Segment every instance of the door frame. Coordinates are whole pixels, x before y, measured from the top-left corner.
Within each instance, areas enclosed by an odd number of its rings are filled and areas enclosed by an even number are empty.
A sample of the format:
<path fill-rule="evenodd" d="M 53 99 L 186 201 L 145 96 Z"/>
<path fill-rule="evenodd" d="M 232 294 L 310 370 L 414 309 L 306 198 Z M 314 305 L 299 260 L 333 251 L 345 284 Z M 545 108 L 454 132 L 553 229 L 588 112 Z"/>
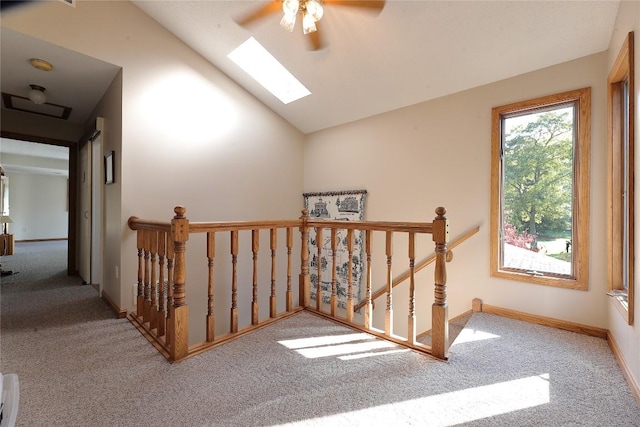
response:
<path fill-rule="evenodd" d="M 26 134 L 4 131 L 0 131 L 0 137 L 38 143 L 68 147 L 69 149 L 69 189 L 68 193 L 69 201 L 68 230 L 67 275 L 78 275 L 76 259 L 77 245 L 77 196 L 78 174 L 78 149 L 79 143 L 75 141 L 69 141 Z M 87 135 L 82 138 L 88 140 Z"/>

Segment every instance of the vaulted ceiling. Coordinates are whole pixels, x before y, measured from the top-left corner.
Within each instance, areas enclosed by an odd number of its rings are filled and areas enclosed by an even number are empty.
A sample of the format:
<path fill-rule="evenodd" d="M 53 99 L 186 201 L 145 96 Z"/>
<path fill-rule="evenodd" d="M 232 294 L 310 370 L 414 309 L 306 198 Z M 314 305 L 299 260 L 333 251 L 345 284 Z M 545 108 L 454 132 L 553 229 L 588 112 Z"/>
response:
<path fill-rule="evenodd" d="M 281 13 L 271 14 L 246 27 L 236 24 L 238 19 L 272 1 L 166 1 L 134 0 L 133 3 L 302 132 L 309 133 L 378 114 L 606 50 L 609 44 L 618 8 L 619 1 L 416 1 L 388 0 L 380 13 L 367 13 L 360 8 L 344 7 L 326 4 L 324 17 L 319 23 L 319 34 L 327 44 L 325 49 L 311 51 L 299 23 L 291 34 L 279 26 Z M 64 72 L 41 83 L 47 90 L 51 102 L 71 107 L 73 111 L 69 120 L 83 122 L 119 68 L 103 62 L 3 28 L 1 36 L 0 69 L 2 91 L 26 96 L 30 73 L 35 72 L 25 59 L 54 51 L 53 61 L 64 66 Z M 254 81 L 227 58 L 228 53 L 251 36 L 255 37 L 313 93 L 309 96 L 286 106 Z"/>

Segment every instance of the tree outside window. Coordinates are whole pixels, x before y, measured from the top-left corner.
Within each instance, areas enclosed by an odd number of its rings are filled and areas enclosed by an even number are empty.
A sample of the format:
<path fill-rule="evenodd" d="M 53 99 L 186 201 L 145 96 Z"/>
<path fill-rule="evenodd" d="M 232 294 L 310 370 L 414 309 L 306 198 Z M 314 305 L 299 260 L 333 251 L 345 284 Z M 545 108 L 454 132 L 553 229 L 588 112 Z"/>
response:
<path fill-rule="evenodd" d="M 587 289 L 588 257 L 589 131 L 590 89 L 579 90 L 509 105 L 493 108 L 492 157 L 492 236 L 491 275 L 542 284 L 582 289 Z"/>

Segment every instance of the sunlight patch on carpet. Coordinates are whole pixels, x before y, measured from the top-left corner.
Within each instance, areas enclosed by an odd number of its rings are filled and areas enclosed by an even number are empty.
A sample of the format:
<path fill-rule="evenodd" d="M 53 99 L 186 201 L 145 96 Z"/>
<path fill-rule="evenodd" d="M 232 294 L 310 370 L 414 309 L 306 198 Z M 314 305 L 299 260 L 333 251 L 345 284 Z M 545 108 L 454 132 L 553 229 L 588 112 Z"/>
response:
<path fill-rule="evenodd" d="M 343 360 L 351 360 L 342 358 L 349 357 L 352 359 L 368 357 L 381 354 L 375 350 L 397 349 L 396 345 L 390 342 L 377 339 L 368 334 L 362 333 L 334 335 L 315 337 L 279 341 L 280 344 L 290 349 L 307 358 L 313 359 L 316 358 L 338 356 Z"/>
<path fill-rule="evenodd" d="M 371 352 L 357 354 L 345 355 L 337 358 L 344 361 L 352 360 L 361 359 L 369 357 L 375 357 L 392 354 L 408 352 L 412 350 L 406 349 L 394 349 L 394 350 Z"/>
<path fill-rule="evenodd" d="M 486 332 L 469 328 L 464 328 L 457 337 L 455 341 L 456 344 L 478 341 L 489 339 L 500 338 L 500 336 Z"/>
<path fill-rule="evenodd" d="M 368 340 L 373 339 L 371 335 L 363 333 L 354 333 L 350 334 L 332 335 L 286 340 L 277 341 L 282 345 L 290 349 L 297 349 L 322 346 L 327 345 L 332 345 L 351 342 Z"/>
<path fill-rule="evenodd" d="M 430 418 L 430 426 L 452 426 L 500 415 L 550 403 L 550 377 L 548 373 L 520 379 L 482 386 L 431 396 L 383 405 L 351 412 L 310 419 L 287 424 L 292 426 L 299 425 L 324 425 L 343 424 L 352 420 L 357 420 L 361 423 L 365 420 L 374 420 L 393 419 L 395 413 L 407 422 L 412 418 L 406 414 L 416 414 L 416 420 Z"/>

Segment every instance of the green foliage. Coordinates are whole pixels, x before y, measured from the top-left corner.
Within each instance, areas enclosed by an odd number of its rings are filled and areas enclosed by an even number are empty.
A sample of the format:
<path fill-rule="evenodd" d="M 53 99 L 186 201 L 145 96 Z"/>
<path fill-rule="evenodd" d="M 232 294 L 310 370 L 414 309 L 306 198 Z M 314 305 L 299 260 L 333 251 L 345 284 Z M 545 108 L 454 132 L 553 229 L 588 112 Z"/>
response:
<path fill-rule="evenodd" d="M 572 254 L 569 252 L 560 252 L 562 253 L 552 254 L 546 254 L 549 256 L 563 261 L 570 262 L 572 261 Z"/>
<path fill-rule="evenodd" d="M 515 127 L 506 135 L 504 145 L 504 199 L 505 221 L 511 222 L 520 230 L 526 231 L 532 235 L 555 233 L 571 229 L 572 219 L 573 155 L 573 122 L 571 109 L 563 108 L 556 110 L 537 113 L 528 116 L 531 120 Z"/>

